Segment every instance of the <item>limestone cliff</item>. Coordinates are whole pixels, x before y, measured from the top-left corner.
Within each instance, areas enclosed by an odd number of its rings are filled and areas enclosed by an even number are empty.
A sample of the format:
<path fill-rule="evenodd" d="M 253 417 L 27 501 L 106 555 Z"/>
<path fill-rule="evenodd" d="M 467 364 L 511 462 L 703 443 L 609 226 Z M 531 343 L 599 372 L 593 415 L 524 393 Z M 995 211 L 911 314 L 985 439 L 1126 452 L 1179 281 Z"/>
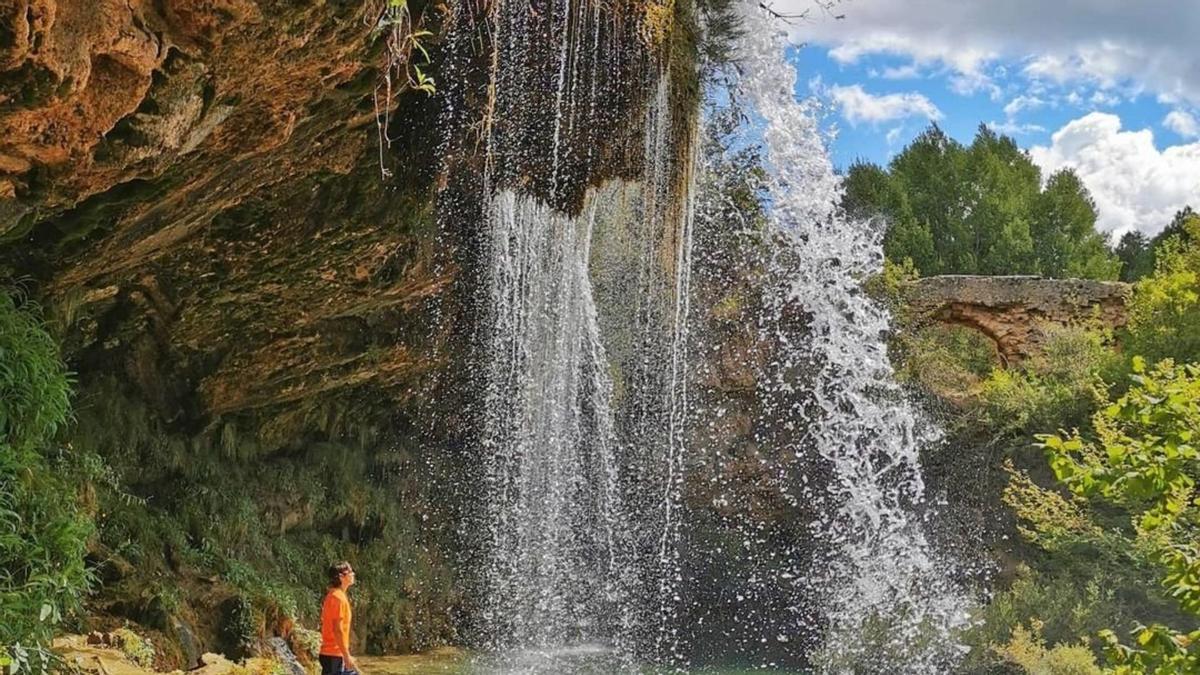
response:
<path fill-rule="evenodd" d="M 44 306 L 77 378 L 77 425 L 65 440 L 107 466 L 84 489 L 99 524 L 92 561 L 103 584 L 91 607 L 99 624 L 135 620 L 160 635 L 169 663 L 184 664 L 206 649 L 253 650 L 254 641 L 314 615 L 321 560 L 350 556 L 363 572 L 360 642 L 371 649 L 406 651 L 455 641 L 464 598 L 451 565 L 461 488 L 452 480 L 468 452 L 462 417 L 469 396 L 460 379 L 470 338 L 472 269 L 483 167 L 494 166 L 498 182 L 575 209 L 587 188 L 611 177 L 636 178 L 644 168 L 638 120 L 655 92 L 646 82 L 671 69 L 670 104 L 684 111 L 695 109 L 695 27 L 691 3 L 637 0 L 589 5 L 577 27 L 603 48 L 570 59 L 571 85 L 605 98 L 569 129 L 558 129 L 547 104 L 563 86 L 547 3 L 535 0 L 519 27 L 532 47 L 525 52 L 521 97 L 496 86 L 498 3 L 411 1 L 404 6 L 431 59 L 422 72 L 438 83 L 435 96 L 410 86 L 388 43 L 387 2 L 372 0 L 61 1 L 0 1 L 0 282 L 23 285 Z M 514 136 L 511 157 L 486 156 L 482 139 L 488 134 Z M 676 116 L 675 147 L 686 148 L 689 114 Z"/>

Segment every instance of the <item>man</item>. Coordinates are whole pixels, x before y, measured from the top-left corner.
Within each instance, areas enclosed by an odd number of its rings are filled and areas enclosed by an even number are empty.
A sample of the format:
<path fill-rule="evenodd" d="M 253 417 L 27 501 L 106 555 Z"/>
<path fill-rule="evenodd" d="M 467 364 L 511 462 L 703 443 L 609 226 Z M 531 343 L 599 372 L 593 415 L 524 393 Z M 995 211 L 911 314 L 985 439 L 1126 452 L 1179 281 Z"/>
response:
<path fill-rule="evenodd" d="M 323 602 L 321 612 L 321 633 L 322 637 L 319 655 L 322 675 L 352 675 L 358 672 L 358 665 L 351 655 L 349 646 L 350 640 L 351 609 L 346 590 L 355 583 L 355 574 L 349 562 L 339 562 L 329 567 L 329 587 Z"/>

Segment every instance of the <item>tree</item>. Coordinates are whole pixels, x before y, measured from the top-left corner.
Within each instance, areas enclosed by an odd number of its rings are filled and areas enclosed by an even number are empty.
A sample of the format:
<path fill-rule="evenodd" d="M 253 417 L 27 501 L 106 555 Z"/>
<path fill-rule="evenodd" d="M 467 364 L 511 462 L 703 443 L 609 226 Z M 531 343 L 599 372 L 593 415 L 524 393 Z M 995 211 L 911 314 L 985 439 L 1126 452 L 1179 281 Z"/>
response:
<path fill-rule="evenodd" d="M 1153 273 L 1156 267 L 1157 255 L 1164 244 L 1174 238 L 1178 238 L 1185 242 L 1195 237 L 1187 232 L 1186 224 L 1189 220 L 1198 216 L 1191 206 L 1186 206 L 1175 214 L 1170 224 L 1152 239 L 1148 239 L 1138 231 L 1125 234 L 1114 250 L 1114 254 L 1121 260 L 1123 265 L 1120 277 L 1122 281 L 1135 282 Z"/>
<path fill-rule="evenodd" d="M 1200 215 L 1189 215 L 1175 234 L 1167 237 L 1155 249 L 1156 264 L 1154 274 L 1137 282 L 1130 302 L 1129 321 L 1125 343 L 1127 349 L 1154 361 L 1169 357 L 1181 360 L 1200 362 Z"/>
<path fill-rule="evenodd" d="M 1032 218 L 1034 247 L 1036 252 L 1036 267 L 1039 274 L 1055 278 L 1078 277 L 1101 279 L 1114 279 L 1118 276 L 1120 262 L 1109 253 L 1104 237 L 1094 228 L 1097 216 L 1096 207 L 1087 190 L 1073 170 L 1067 168 L 1052 174 L 1044 189 L 1035 199 Z"/>
<path fill-rule="evenodd" d="M 1119 280 L 1127 282 L 1134 282 L 1153 272 L 1154 264 L 1154 258 L 1151 245 L 1151 240 L 1139 231 L 1133 230 L 1124 234 L 1114 250 L 1114 254 L 1122 264 Z"/>
<path fill-rule="evenodd" d="M 916 224 L 901 223 L 911 232 L 919 232 L 922 227 L 932 235 L 933 253 L 925 266 L 914 261 L 922 274 L 931 275 L 955 272 L 974 273 L 978 264 L 973 254 L 975 242 L 963 219 L 967 211 L 966 151 L 959 143 L 945 134 L 936 124 L 932 124 L 906 147 L 889 165 L 889 173 L 896 189 L 904 194 Z"/>
<path fill-rule="evenodd" d="M 965 227 L 971 239 L 971 257 L 975 262 L 974 274 L 993 274 L 1032 273 L 1036 271 L 1030 221 L 1031 208 L 1038 195 L 1041 172 L 1011 138 L 998 135 L 982 124 L 967 154 Z"/>
<path fill-rule="evenodd" d="M 883 217 L 888 221 L 883 252 L 896 265 L 909 261 L 923 275 L 950 274 L 1037 274 L 1108 279 L 1118 276 L 1119 263 L 1106 248 L 1104 238 L 1095 231 L 1096 208 L 1078 176 L 1068 170 L 1055 173 L 1042 191 L 1040 171 L 1029 156 L 1010 138 L 981 125 L 970 147 L 964 147 L 933 124 L 901 151 L 885 169 L 871 163 L 857 162 L 847 172 L 842 206 L 849 216 L 859 218 Z"/>
<path fill-rule="evenodd" d="M 1186 206 L 1177 212 L 1168 226 L 1154 238 L 1153 242 L 1155 246 L 1160 244 L 1172 236 L 1183 236 L 1185 239 L 1194 237 L 1187 232 L 1186 223 L 1193 218 L 1200 217 L 1191 206 Z"/>
<path fill-rule="evenodd" d="M 843 208 L 847 216 L 856 219 L 885 218 L 889 226 L 883 242 L 886 258 L 901 265 L 907 260 L 919 271 L 929 271 L 937 268 L 932 234 L 926 222 L 918 221 L 914 216 L 905 193 L 898 189 L 887 172 L 875 164 L 857 161 L 850 169 L 844 181 Z"/>

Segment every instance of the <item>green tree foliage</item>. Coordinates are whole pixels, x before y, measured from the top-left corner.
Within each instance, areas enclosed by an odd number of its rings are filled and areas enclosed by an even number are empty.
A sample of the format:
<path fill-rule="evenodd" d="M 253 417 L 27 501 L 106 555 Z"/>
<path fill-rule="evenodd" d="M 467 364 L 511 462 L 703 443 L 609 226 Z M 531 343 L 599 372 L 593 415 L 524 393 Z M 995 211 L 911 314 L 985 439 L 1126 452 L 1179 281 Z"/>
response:
<path fill-rule="evenodd" d="M 1166 242 L 1176 239 L 1182 239 L 1185 243 L 1196 238 L 1193 234 L 1188 233 L 1186 224 L 1190 220 L 1199 216 L 1189 205 L 1177 212 L 1169 225 L 1161 232 L 1151 239 L 1136 231 L 1126 232 L 1113 252 L 1122 261 L 1121 280 L 1129 282 L 1137 281 L 1153 273 L 1156 267 L 1157 255 Z"/>
<path fill-rule="evenodd" d="M 69 380 L 56 346 L 31 307 L 19 305 L 9 293 L 0 293 L 0 659 L 10 660 L 20 667 L 38 669 L 48 667 L 46 647 L 59 623 L 77 609 L 90 580 L 84 565 L 85 542 L 91 530 L 90 519 L 79 510 L 75 491 L 64 476 L 67 451 L 55 448 L 53 438 L 69 417 Z"/>
<path fill-rule="evenodd" d="M 1035 198 L 1032 221 L 1032 232 L 1037 272 L 1043 275 L 1060 278 L 1068 277 L 1106 279 L 1117 279 L 1121 261 L 1110 254 L 1103 236 L 1095 230 L 1097 211 L 1091 196 L 1076 174 L 1071 169 L 1063 169 L 1051 175 L 1043 191 Z"/>
<path fill-rule="evenodd" d="M 965 210 L 962 218 L 966 236 L 967 260 L 974 262 L 974 272 L 982 274 L 1005 274 L 1029 268 L 1036 259 L 1031 224 L 1032 209 L 1038 196 L 1040 172 L 1011 138 L 997 135 L 985 126 L 981 126 L 972 144 L 967 150 L 964 193 L 962 200 Z"/>
<path fill-rule="evenodd" d="M 909 258 L 921 274 L 1037 274 L 1057 277 L 1116 278 L 1121 264 L 1107 249 L 1103 236 L 1095 231 L 1096 209 L 1087 191 L 1075 174 L 1068 169 L 1053 174 L 1042 189 L 1040 170 L 1012 139 L 981 126 L 970 146 L 964 146 L 948 136 L 935 124 L 930 126 L 884 168 L 865 162 L 856 163 L 847 172 L 843 207 L 851 217 L 886 217 L 889 227 L 884 241 L 885 255 L 897 263 Z"/>
<path fill-rule="evenodd" d="M 1056 477 L 1079 496 L 1097 498 L 1130 511 L 1138 543 L 1151 552 L 1151 557 L 1163 567 L 1162 584 L 1183 610 L 1200 618 L 1200 495 L 1195 487 L 1200 474 L 1200 366 L 1191 364 L 1179 366 L 1167 359 L 1150 371 L 1140 357 L 1133 358 L 1133 385 L 1125 395 L 1093 416 L 1096 440 L 1084 439 L 1080 434 L 1040 436 Z M 1105 631 L 1106 653 L 1118 675 L 1200 673 L 1200 630 L 1182 631 L 1154 623 L 1134 630 L 1135 645 L 1126 646 L 1112 630 Z"/>
<path fill-rule="evenodd" d="M 1131 302 L 1128 334 L 1124 342 L 1130 352 L 1141 355 L 1152 362 L 1169 357 L 1182 361 L 1200 362 L 1200 216 L 1190 214 L 1175 234 L 1168 236 L 1156 250 L 1156 267 L 1153 275 L 1137 282 Z"/>
<path fill-rule="evenodd" d="M 1113 252 L 1122 264 L 1120 277 L 1120 281 L 1131 282 L 1136 281 L 1153 272 L 1154 262 L 1151 240 L 1139 231 L 1134 230 L 1124 234 Z"/>
<path fill-rule="evenodd" d="M 1186 240 L 1196 240 L 1197 236 L 1194 231 L 1190 231 L 1187 224 L 1190 221 L 1200 217 L 1200 215 L 1190 206 L 1186 206 L 1177 212 L 1168 226 L 1154 238 L 1153 245 L 1157 246 L 1171 237 L 1178 236 L 1182 237 Z"/>
<path fill-rule="evenodd" d="M 856 208 L 876 212 L 889 219 L 889 231 L 885 239 L 885 250 L 891 249 L 893 259 L 899 261 L 910 257 L 921 274 L 932 274 L 953 269 L 975 269 L 975 262 L 970 256 L 971 238 L 963 218 L 967 201 L 965 173 L 966 153 L 963 147 L 944 133 L 933 124 L 890 163 L 888 174 L 897 190 L 906 196 L 907 210 L 889 213 L 887 204 L 873 204 L 848 191 L 845 199 Z M 893 236 L 892 227 L 900 239 L 910 238 L 922 230 L 929 231 L 931 246 L 928 253 L 919 249 L 905 250 Z"/>

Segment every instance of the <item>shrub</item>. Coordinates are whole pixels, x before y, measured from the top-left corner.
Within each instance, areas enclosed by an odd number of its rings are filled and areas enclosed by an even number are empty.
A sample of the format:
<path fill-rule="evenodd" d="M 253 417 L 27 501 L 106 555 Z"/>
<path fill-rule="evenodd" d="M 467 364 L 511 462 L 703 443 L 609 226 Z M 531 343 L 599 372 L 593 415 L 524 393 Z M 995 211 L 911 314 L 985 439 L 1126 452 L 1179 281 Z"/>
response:
<path fill-rule="evenodd" d="M 296 655 L 300 658 L 302 662 L 314 662 L 317 660 L 321 643 L 321 634 L 319 631 L 307 629 L 302 626 L 297 625 L 293 627 L 291 638 L 291 645 Z"/>
<path fill-rule="evenodd" d="M 1057 644 L 1048 649 L 1041 633 L 1041 622 L 1032 621 L 1032 630 L 1027 629 L 1022 625 L 1015 626 L 1009 643 L 1002 645 L 993 645 L 992 649 L 1006 661 L 1018 666 L 1031 675 L 1100 675 L 1102 671 L 1096 664 L 1094 656 L 1086 644 Z"/>
<path fill-rule="evenodd" d="M 897 373 L 901 380 L 914 384 L 923 390 L 949 401 L 963 401 L 979 393 L 980 384 L 998 364 L 996 349 L 987 337 L 975 330 L 959 326 L 932 325 L 902 335 L 892 342 L 901 366 Z"/>
<path fill-rule="evenodd" d="M 995 369 L 981 387 L 979 420 L 984 427 L 1001 436 L 1026 436 L 1030 429 L 1047 429 L 1072 428 L 1086 424 L 1089 416 L 1096 408 L 1097 396 L 1105 390 L 1104 381 L 1118 371 L 1119 357 L 1111 350 L 1111 336 L 1108 332 L 1083 326 L 1056 328 L 1050 327 L 1043 354 L 1008 370 Z"/>
<path fill-rule="evenodd" d="M 1142 358 L 1133 358 L 1133 385 L 1124 396 L 1095 414 L 1093 421 L 1096 439 L 1086 439 L 1077 434 L 1040 436 L 1055 475 L 1077 495 L 1097 499 L 1130 512 L 1138 543 L 1151 552 L 1151 557 L 1161 566 L 1162 584 L 1184 612 L 1200 618 L 1200 499 L 1195 488 L 1200 477 L 1200 365 L 1177 366 L 1169 359 L 1148 370 Z M 1200 673 L 1200 629 L 1184 632 L 1159 624 L 1135 628 L 1135 646 L 1124 646 L 1113 630 L 1103 632 L 1107 654 L 1119 673 Z"/>
<path fill-rule="evenodd" d="M 1128 351 L 1142 356 L 1152 363 L 1167 357 L 1190 362 L 1200 361 L 1200 216 L 1193 216 L 1183 222 L 1183 234 L 1167 238 L 1156 252 L 1155 274 L 1136 283 L 1129 307 L 1129 323 L 1125 340 Z"/>
<path fill-rule="evenodd" d="M 69 448 L 57 448 L 52 444 L 56 434 L 69 418 L 70 382 L 54 341 L 44 328 L 35 306 L 19 303 L 8 293 L 0 292 L 0 646 L 18 669 L 45 670 L 51 665 L 47 648 L 56 628 L 78 608 L 91 580 L 84 564 L 85 542 L 91 531 L 91 519 L 80 509 L 75 490 L 68 480 L 74 455 Z"/>

